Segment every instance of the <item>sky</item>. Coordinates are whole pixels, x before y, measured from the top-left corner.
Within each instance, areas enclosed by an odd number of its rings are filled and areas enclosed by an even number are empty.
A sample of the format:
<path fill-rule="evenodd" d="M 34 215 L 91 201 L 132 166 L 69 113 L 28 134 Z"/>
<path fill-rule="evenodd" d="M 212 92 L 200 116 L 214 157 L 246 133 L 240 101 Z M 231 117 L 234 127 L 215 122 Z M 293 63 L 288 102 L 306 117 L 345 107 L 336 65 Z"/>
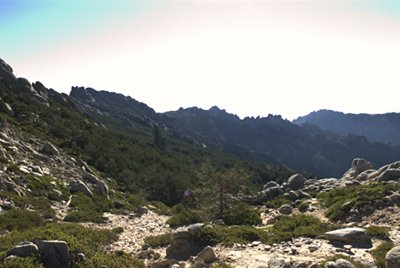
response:
<path fill-rule="evenodd" d="M 214 105 L 242 117 L 278 114 L 290 120 L 320 109 L 329 109 L 351 113 L 375 113 L 400 112 L 400 1 L 379 0 L 371 1 L 352 0 L 276 1 L 239 1 L 166 0 L 160 1 L 104 0 L 0 0 L 0 57 L 13 67 L 15 75 L 27 78 L 30 82 L 40 81 L 46 86 L 60 92 L 69 93 L 72 86 L 82 86 L 121 93 L 133 97 L 160 112 L 195 106 L 207 109 Z"/>

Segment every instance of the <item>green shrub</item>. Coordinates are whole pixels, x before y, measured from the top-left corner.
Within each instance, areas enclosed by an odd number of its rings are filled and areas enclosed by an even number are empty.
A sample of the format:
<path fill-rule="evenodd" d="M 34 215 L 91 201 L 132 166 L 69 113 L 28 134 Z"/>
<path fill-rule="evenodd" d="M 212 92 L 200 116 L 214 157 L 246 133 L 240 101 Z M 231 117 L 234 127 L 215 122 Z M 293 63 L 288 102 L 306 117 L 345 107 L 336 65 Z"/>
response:
<path fill-rule="evenodd" d="M 224 220 L 225 224 L 230 225 L 258 225 L 262 223 L 262 222 L 258 209 L 249 205 L 245 204 L 240 204 L 230 209 L 226 210 L 223 220 Z"/>
<path fill-rule="evenodd" d="M 370 237 L 375 238 L 384 239 L 388 239 L 389 237 L 389 230 L 391 230 L 387 227 L 384 227 L 373 225 L 366 228 L 366 229 Z"/>
<path fill-rule="evenodd" d="M 302 212 L 306 212 L 308 209 L 310 205 L 310 202 L 308 201 L 303 201 L 305 202 L 301 202 L 298 206 L 299 211 Z"/>
<path fill-rule="evenodd" d="M 173 228 L 190 224 L 201 222 L 201 217 L 197 211 L 185 210 L 181 212 L 172 216 L 166 223 L 170 225 Z"/>
<path fill-rule="evenodd" d="M 41 226 L 45 223 L 43 219 L 38 213 L 34 211 L 30 211 L 22 209 L 11 209 L 0 215 L 0 229 L 9 231 L 18 230 L 20 231 L 29 228 L 34 227 Z"/>
<path fill-rule="evenodd" d="M 394 245 L 392 242 L 388 242 L 388 241 L 380 244 L 378 247 L 371 251 L 371 253 L 375 261 L 376 266 L 379 268 L 385 268 L 385 258 L 386 254 L 390 249 L 394 247 Z"/>
<path fill-rule="evenodd" d="M 334 189 L 326 193 L 321 193 L 316 196 L 320 200 L 321 204 L 328 208 L 326 215 L 329 219 L 335 221 L 345 219 L 348 215 L 352 207 L 359 209 L 366 205 L 368 205 L 376 209 L 382 199 L 393 191 L 400 189 L 400 184 L 388 184 L 378 183 L 380 184 L 362 185 L 357 185 L 349 187 L 344 188 L 340 188 Z"/>
<path fill-rule="evenodd" d="M 168 246 L 170 242 L 171 233 L 167 233 L 163 234 L 154 236 L 149 236 L 144 239 L 145 244 L 152 248 L 163 247 Z"/>
<path fill-rule="evenodd" d="M 283 205 L 287 204 L 291 204 L 293 202 L 287 198 L 281 195 L 271 200 L 266 202 L 265 205 L 268 208 L 278 208 L 282 206 Z"/>

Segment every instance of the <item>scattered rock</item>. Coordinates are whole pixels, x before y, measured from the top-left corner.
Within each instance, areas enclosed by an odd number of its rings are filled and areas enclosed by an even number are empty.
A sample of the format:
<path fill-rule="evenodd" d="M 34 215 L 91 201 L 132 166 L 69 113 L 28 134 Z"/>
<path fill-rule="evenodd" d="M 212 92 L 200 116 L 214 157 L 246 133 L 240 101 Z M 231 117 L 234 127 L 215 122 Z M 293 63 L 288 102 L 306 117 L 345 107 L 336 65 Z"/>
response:
<path fill-rule="evenodd" d="M 387 252 L 385 259 L 385 268 L 399 268 L 400 266 L 400 246 L 396 246 Z"/>
<path fill-rule="evenodd" d="M 372 164 L 365 159 L 357 158 L 352 161 L 352 165 L 350 169 L 346 172 L 342 178 L 343 179 L 353 179 L 362 172 L 372 168 Z"/>

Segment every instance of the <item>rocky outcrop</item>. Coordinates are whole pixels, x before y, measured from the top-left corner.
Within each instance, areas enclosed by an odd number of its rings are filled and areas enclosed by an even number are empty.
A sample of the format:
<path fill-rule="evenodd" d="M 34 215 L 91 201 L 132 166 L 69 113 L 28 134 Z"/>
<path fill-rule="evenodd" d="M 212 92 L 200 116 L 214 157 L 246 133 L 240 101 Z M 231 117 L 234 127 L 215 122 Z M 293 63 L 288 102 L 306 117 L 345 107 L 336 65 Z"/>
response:
<path fill-rule="evenodd" d="M 397 246 L 388 251 L 385 257 L 385 268 L 399 268 L 400 266 L 400 246 Z"/>
<path fill-rule="evenodd" d="M 365 159 L 357 158 L 352 161 L 352 165 L 350 169 L 346 172 L 342 178 L 343 179 L 353 179 L 362 172 L 366 171 L 367 170 L 372 169 L 372 164 Z"/>

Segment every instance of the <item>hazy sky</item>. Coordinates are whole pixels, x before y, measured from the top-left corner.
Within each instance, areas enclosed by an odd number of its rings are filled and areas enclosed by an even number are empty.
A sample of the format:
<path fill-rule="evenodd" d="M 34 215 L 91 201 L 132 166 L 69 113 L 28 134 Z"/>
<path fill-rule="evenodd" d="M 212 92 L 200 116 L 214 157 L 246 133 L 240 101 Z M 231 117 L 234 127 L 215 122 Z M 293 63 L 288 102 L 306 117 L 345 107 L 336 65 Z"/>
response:
<path fill-rule="evenodd" d="M 400 1 L 345 1 L 299 1 L 192 1 L 64 0 L 0 0 L 0 56 L 13 67 L 15 73 L 32 81 L 40 81 L 45 85 L 61 92 L 69 93 L 71 86 L 83 86 L 122 93 L 146 103 L 157 111 L 175 110 L 181 107 L 199 106 L 206 109 L 216 105 L 240 116 L 265 116 L 270 113 L 279 114 L 289 119 L 323 108 L 357 113 L 364 112 L 371 113 L 400 112 Z"/>

